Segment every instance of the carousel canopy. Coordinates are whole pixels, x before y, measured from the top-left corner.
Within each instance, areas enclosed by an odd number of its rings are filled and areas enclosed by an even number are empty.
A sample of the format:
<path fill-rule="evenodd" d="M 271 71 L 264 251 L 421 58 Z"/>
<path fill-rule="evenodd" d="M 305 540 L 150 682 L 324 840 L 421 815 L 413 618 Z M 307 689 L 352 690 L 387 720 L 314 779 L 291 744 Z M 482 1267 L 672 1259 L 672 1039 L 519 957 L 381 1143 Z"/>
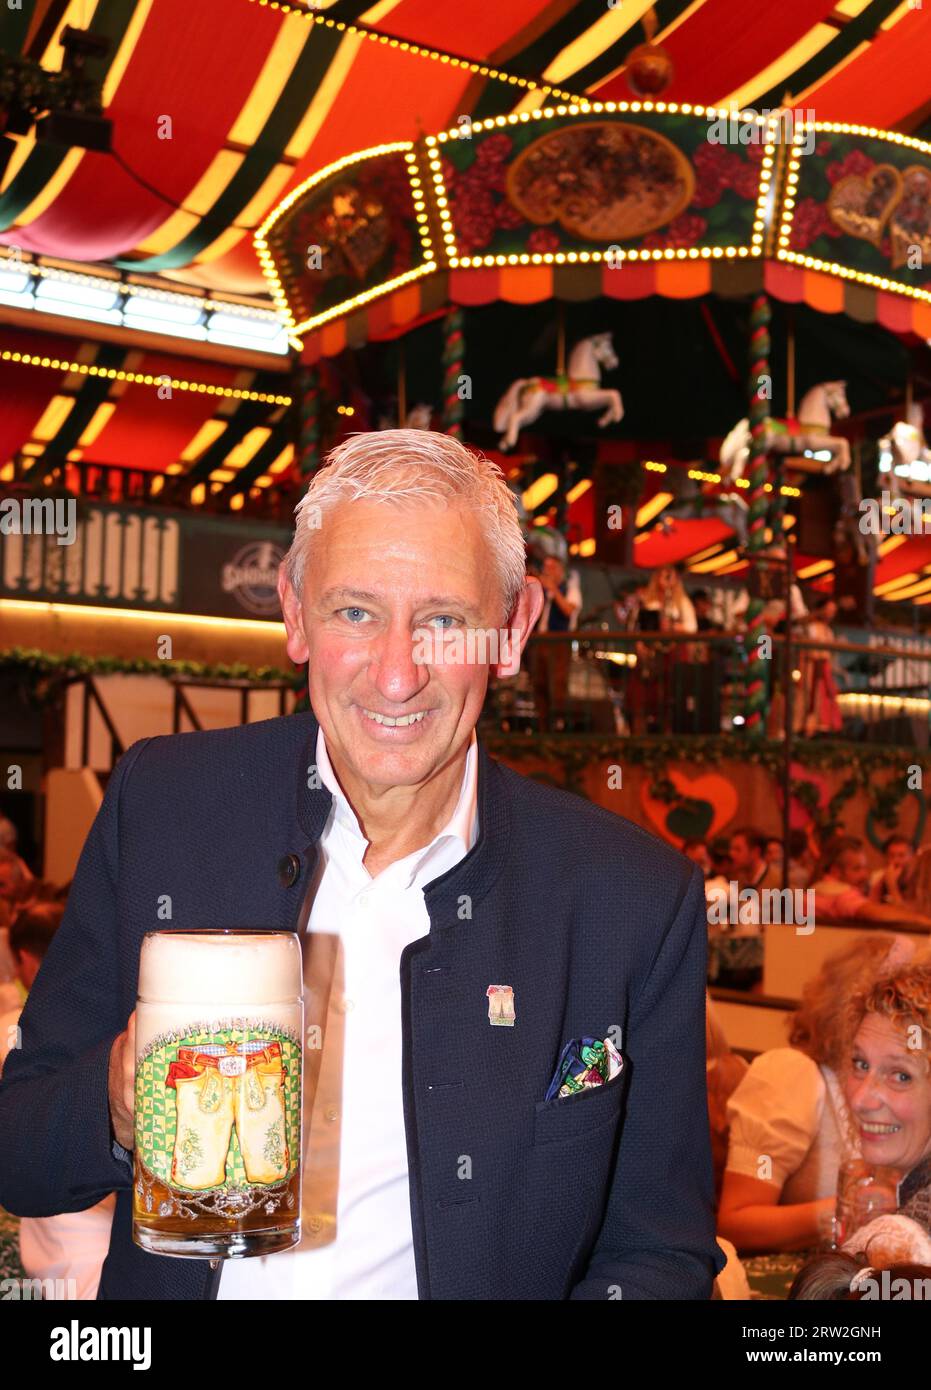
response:
<path fill-rule="evenodd" d="M 313 7 L 250 0 L 100 0 L 27 0 L 0 11 L 0 51 L 33 59 L 50 71 L 62 67 L 61 29 L 78 25 L 106 42 L 106 52 L 87 57 L 87 72 L 101 82 L 104 114 L 112 121 L 112 149 L 108 153 L 42 141 L 33 129 L 15 138 L 0 185 L 2 240 L 36 254 L 110 263 L 232 293 L 261 293 L 264 287 L 251 233 L 289 191 L 320 169 L 361 148 L 445 129 L 466 113 L 477 119 L 534 109 L 575 95 L 608 102 L 628 98 L 649 5 L 638 0 L 607 8 L 602 0 L 509 0 L 505 6 L 470 0 L 440 6 L 427 0 L 387 0 L 369 7 L 352 0 L 317 0 Z M 826 121 L 853 122 L 927 135 L 931 8 L 883 0 L 786 0 L 778 6 L 737 6 L 730 0 L 660 0 L 654 9 L 663 100 L 765 109 L 787 100 Z M 642 80 L 656 82 L 657 64 Z"/>

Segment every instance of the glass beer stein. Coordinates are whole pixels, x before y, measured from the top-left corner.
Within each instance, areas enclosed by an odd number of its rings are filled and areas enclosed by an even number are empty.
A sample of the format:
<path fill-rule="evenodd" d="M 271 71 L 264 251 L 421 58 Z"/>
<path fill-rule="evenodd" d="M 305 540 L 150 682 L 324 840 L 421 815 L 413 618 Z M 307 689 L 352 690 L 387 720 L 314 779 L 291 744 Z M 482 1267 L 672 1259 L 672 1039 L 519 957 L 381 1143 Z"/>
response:
<path fill-rule="evenodd" d="M 133 1238 L 142 1248 L 155 1253 L 193 1258 L 252 1256 L 288 1249 L 300 1242 L 303 977 L 300 943 L 294 933 L 241 929 L 188 930 L 169 929 L 146 933 L 141 951 L 136 1026 L 134 1193 Z"/>
<path fill-rule="evenodd" d="M 877 1217 L 896 1212 L 898 1204 L 898 1186 L 904 1175 L 903 1171 L 886 1166 L 871 1165 L 860 1159 L 851 1159 L 841 1164 L 838 1176 L 837 1205 L 834 1219 L 832 1248 L 840 1248 L 846 1240 Z"/>

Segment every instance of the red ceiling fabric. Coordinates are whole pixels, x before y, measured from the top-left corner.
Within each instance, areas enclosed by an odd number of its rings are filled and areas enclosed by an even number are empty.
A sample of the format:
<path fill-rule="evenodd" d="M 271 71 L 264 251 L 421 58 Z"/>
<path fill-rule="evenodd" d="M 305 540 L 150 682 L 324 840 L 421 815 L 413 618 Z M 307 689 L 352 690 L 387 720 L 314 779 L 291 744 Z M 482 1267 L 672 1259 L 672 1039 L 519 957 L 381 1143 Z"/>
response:
<path fill-rule="evenodd" d="M 566 517 L 566 532 L 569 542 L 574 544 L 584 540 L 593 538 L 595 534 L 595 518 L 594 509 L 596 490 L 592 485 L 583 494 L 568 506 Z"/>
<path fill-rule="evenodd" d="M 673 82 L 663 93 L 663 100 L 709 104 L 720 102 L 779 57 L 833 11 L 833 0 L 783 0 L 776 6 L 735 5 L 734 0 L 707 0 L 666 39 L 657 33 L 657 39 L 671 56 L 674 70 Z M 593 89 L 591 94 L 601 100 L 629 100 L 632 95 L 623 70 Z"/>
<path fill-rule="evenodd" d="M 84 451 L 84 461 L 159 471 L 178 461 L 179 455 L 201 427 L 214 413 L 218 404 L 217 398 L 186 392 L 176 392 L 171 400 L 160 400 L 154 388 L 136 385 L 129 387 L 118 400 L 116 410 L 96 441 Z"/>
<path fill-rule="evenodd" d="M 853 60 L 806 95 L 805 103 L 815 109 L 818 119 L 840 121 L 887 128 L 893 126 L 927 103 L 930 95 L 929 74 L 931 70 L 931 9 L 917 6 L 904 14 L 891 29 L 880 32 L 870 46 Z"/>
<path fill-rule="evenodd" d="M 276 202 L 280 202 L 292 188 L 337 159 L 363 149 L 400 140 L 413 140 L 422 134 L 434 133 L 455 123 L 456 114 L 467 109 L 462 99 L 472 75 L 460 69 L 371 42 L 363 43 L 318 132 Z"/>
<path fill-rule="evenodd" d="M 4 465 L 31 437 L 31 431 L 61 383 L 61 376 L 46 370 L 0 361 L 0 396 L 3 400 L 3 409 L 0 413 L 0 466 Z"/>
<path fill-rule="evenodd" d="M 404 0 L 373 26 L 394 36 L 411 40 L 419 44 L 485 63 L 493 62 L 488 56 L 504 46 L 510 39 L 535 21 L 544 7 L 539 0 L 507 0 L 507 4 L 489 4 L 487 0 L 460 0 L 454 5 L 437 4 L 435 0 Z"/>
<path fill-rule="evenodd" d="M 221 148 L 259 74 L 281 24 L 281 15 L 258 5 L 237 5 L 235 25 L 229 22 L 229 0 L 160 0 L 152 7 L 107 114 L 114 120 L 114 147 L 129 166 L 174 202 L 182 204 Z M 164 200 L 144 188 L 109 155 L 89 153 L 63 191 L 44 214 L 17 232 L 17 242 L 32 252 L 84 260 L 106 260 L 130 251 L 167 220 L 171 210 Z M 172 139 L 159 139 L 159 117 L 171 117 Z"/>
<path fill-rule="evenodd" d="M 636 538 L 634 548 L 634 561 L 637 566 L 650 567 L 675 564 L 698 552 L 732 536 L 732 531 L 723 521 L 713 518 L 688 520 L 677 519 L 672 522 L 672 528 L 667 534 L 658 529 L 646 536 Z"/>
<path fill-rule="evenodd" d="M 886 583 L 912 571 L 920 573 L 924 565 L 931 564 L 931 535 L 926 536 L 907 536 L 904 543 L 893 550 L 878 562 L 873 587 Z"/>
<path fill-rule="evenodd" d="M 66 372 L 0 360 L 0 399 L 4 403 L 0 415 L 0 465 L 5 464 L 31 437 L 31 432 L 49 402 L 60 389 Z M 81 344 L 74 339 L 3 326 L 0 330 L 0 351 L 17 352 L 54 360 L 74 361 Z"/>
<path fill-rule="evenodd" d="M 117 400 L 117 408 L 95 442 L 85 450 L 85 461 L 161 471 L 174 462 L 204 422 L 216 412 L 221 402 L 216 396 L 175 389 L 170 399 L 161 399 L 156 388 L 140 384 L 128 386 Z M 146 353 L 134 368 L 135 372 L 229 387 L 234 383 L 236 369 L 205 361 L 191 362 L 160 354 Z"/>

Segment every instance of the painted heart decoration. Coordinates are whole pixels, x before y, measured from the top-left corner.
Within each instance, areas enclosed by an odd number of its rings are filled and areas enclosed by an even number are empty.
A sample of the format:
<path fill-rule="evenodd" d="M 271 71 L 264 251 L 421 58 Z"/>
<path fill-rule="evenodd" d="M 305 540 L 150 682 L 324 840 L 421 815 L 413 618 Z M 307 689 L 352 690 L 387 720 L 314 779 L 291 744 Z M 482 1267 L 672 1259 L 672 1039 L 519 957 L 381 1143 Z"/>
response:
<path fill-rule="evenodd" d="M 902 175 L 891 165 L 879 164 L 866 175 L 854 174 L 842 178 L 834 186 L 828 201 L 828 213 L 837 226 L 850 235 L 866 240 L 879 247 L 885 224 L 900 198 L 902 187 Z"/>
<path fill-rule="evenodd" d="M 738 808 L 738 794 L 732 783 L 722 775 L 714 773 L 692 778 L 670 768 L 666 774 L 687 805 L 668 803 L 650 796 L 648 778 L 641 785 L 641 803 L 650 821 L 661 836 L 679 848 L 687 839 L 713 837 L 734 818 Z"/>
<path fill-rule="evenodd" d="M 894 832 L 903 835 L 910 840 L 913 849 L 917 849 L 922 842 L 927 816 L 927 802 L 923 794 L 915 789 L 910 789 L 906 794 L 906 798 L 913 797 L 917 804 L 916 822 L 911 833 L 902 825 L 901 813 Z M 866 817 L 866 830 L 867 836 L 874 848 L 881 851 L 883 843 L 892 831 L 888 826 L 877 828 L 874 813 L 871 809 Z M 906 799 L 900 806 L 908 803 Z"/>
<path fill-rule="evenodd" d="M 920 248 L 923 263 L 931 253 L 931 170 L 921 166 L 909 166 L 902 175 L 902 192 L 890 219 L 889 228 L 892 248 L 891 263 L 895 269 L 907 264 L 914 247 Z"/>

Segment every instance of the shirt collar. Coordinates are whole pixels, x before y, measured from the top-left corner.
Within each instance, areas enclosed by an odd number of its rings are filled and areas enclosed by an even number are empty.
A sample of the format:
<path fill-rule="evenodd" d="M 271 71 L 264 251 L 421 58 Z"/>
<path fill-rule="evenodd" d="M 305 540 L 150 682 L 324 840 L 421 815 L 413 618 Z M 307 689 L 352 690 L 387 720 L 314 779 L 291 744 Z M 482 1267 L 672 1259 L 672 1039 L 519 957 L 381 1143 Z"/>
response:
<path fill-rule="evenodd" d="M 449 820 L 428 845 L 415 851 L 382 872 L 403 874 L 402 881 L 405 887 L 419 886 L 437 876 L 437 872 L 425 873 L 429 869 L 443 873 L 472 849 L 478 837 L 478 744 L 476 730 L 472 730 L 459 797 Z M 333 794 L 333 819 L 358 844 L 361 857 L 368 842 L 362 833 L 356 814 L 338 782 L 328 755 L 322 726 L 318 726 L 315 760 L 322 784 Z"/>

